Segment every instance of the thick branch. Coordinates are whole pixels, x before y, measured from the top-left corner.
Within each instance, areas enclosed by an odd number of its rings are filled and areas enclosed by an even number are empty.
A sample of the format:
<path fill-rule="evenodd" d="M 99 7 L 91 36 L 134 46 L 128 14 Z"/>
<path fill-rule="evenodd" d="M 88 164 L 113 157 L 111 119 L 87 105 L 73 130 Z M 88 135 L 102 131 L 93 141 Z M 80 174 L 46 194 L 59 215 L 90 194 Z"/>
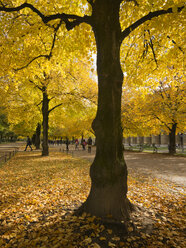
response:
<path fill-rule="evenodd" d="M 45 22 L 45 18 L 46 18 L 41 12 L 32 5 L 28 3 L 21 4 L 20 6 L 7 8 L 6 6 L 1 3 L 3 5 L 0 7 L 0 11 L 9 12 L 17 12 L 23 9 L 28 8 L 29 8 L 39 16 L 40 16 L 40 17 L 43 21 L 44 22 Z"/>
<path fill-rule="evenodd" d="M 174 9 L 170 8 L 166 10 L 159 10 L 154 12 L 150 12 L 145 16 L 141 18 L 134 23 L 132 24 L 122 32 L 122 36 L 121 38 L 122 40 L 126 38 L 131 32 L 137 28 L 142 24 L 149 20 L 151 20 L 151 19 L 162 15 L 167 14 L 173 13 L 173 10 Z M 181 12 L 184 7 L 184 6 L 177 8 L 178 13 L 179 12 Z"/>
<path fill-rule="evenodd" d="M 51 15 L 48 15 L 46 16 L 31 4 L 27 3 L 24 3 L 19 6 L 15 7 L 12 7 L 8 8 L 3 5 L 0 7 L 0 11 L 7 12 L 17 12 L 26 8 L 28 8 L 30 9 L 40 17 L 45 24 L 46 24 L 52 20 L 56 20 L 59 19 L 65 23 L 66 25 L 67 30 L 71 30 L 72 29 L 76 26 L 84 22 L 90 24 L 90 17 L 85 15 L 86 16 L 81 17 L 81 16 L 67 14 L 63 13 L 59 13 Z"/>

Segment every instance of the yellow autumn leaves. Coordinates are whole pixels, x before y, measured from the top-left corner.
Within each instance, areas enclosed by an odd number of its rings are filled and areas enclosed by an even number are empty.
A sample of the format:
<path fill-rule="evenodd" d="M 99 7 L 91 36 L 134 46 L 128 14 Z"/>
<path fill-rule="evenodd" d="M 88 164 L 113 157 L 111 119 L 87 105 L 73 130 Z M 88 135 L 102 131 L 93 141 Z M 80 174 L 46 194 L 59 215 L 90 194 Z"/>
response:
<path fill-rule="evenodd" d="M 4 248 L 12 248 L 16 247 L 23 248 L 45 248 L 90 248 L 115 247 L 128 248 L 132 247 L 141 248 L 141 247 L 152 248 L 156 247 L 163 248 L 170 248 L 171 245 L 177 247 L 184 247 L 184 197 L 175 186 L 165 181 L 157 179 L 132 171 L 129 177 L 129 191 L 128 196 L 132 202 L 139 206 L 143 207 L 143 211 L 134 212 L 132 219 L 135 225 L 128 223 L 128 234 L 126 235 L 125 228 L 105 223 L 95 217 L 84 213 L 79 216 L 73 214 L 74 209 L 78 208 L 82 202 L 84 202 L 89 192 L 90 185 L 89 172 L 89 163 L 85 161 L 52 151 L 49 157 L 41 157 L 38 152 L 19 153 L 0 168 L 0 234 L 0 246 Z M 153 227 L 149 234 L 144 228 L 149 228 Z"/>

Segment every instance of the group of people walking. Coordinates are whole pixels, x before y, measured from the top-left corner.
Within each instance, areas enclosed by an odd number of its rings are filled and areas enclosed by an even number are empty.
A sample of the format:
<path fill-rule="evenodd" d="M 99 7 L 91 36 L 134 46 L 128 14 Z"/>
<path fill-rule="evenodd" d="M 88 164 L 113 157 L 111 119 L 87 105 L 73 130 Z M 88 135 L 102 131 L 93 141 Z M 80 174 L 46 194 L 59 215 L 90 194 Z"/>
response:
<path fill-rule="evenodd" d="M 82 138 L 80 144 L 81 145 L 83 150 L 86 150 L 86 146 L 88 146 L 88 153 L 91 153 L 91 149 L 93 144 L 93 141 L 91 137 L 90 136 L 86 142 L 86 140 Z M 31 144 L 32 146 L 32 142 L 29 136 L 27 136 L 26 146 L 24 151 L 26 151 L 29 146 L 32 152 L 32 149 L 33 151 Z M 69 137 L 66 137 L 66 142 L 65 140 L 66 147 L 67 152 L 69 150 L 69 146 L 70 142 L 68 138 Z M 77 138 L 75 141 L 75 150 L 79 150 L 79 141 Z"/>
<path fill-rule="evenodd" d="M 86 146 L 88 145 L 88 152 L 91 153 L 91 150 L 93 142 L 91 137 L 90 136 L 86 142 L 86 140 L 82 138 L 81 141 L 81 145 L 83 150 L 86 150 Z M 75 150 L 78 150 L 79 148 L 79 141 L 77 138 L 75 141 Z"/>

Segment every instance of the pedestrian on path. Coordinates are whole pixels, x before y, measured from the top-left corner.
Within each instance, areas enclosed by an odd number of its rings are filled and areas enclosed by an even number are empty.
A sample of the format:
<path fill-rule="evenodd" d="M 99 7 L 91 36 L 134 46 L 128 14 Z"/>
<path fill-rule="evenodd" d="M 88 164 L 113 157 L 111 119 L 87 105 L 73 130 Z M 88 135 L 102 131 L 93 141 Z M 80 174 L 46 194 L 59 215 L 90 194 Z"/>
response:
<path fill-rule="evenodd" d="M 92 142 L 92 138 L 90 136 L 87 143 L 88 143 L 88 153 L 91 153 Z"/>
<path fill-rule="evenodd" d="M 79 142 L 77 138 L 75 141 L 75 150 L 79 150 L 78 145 L 79 147 Z"/>
<path fill-rule="evenodd" d="M 31 151 L 32 151 L 31 143 L 32 145 L 31 140 L 29 136 L 27 136 L 27 143 L 24 151 L 26 151 L 28 146 L 30 147 Z"/>
<path fill-rule="evenodd" d="M 85 148 L 87 144 L 85 140 L 86 139 L 83 139 L 82 146 L 83 150 L 86 150 L 86 148 Z"/>

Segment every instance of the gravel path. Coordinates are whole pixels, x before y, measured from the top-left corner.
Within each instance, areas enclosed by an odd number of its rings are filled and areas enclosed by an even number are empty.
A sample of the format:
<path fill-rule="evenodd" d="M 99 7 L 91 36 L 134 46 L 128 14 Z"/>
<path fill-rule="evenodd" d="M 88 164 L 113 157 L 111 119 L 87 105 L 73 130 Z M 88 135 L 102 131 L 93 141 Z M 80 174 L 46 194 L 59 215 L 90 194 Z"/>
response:
<path fill-rule="evenodd" d="M 176 156 L 171 156 L 167 154 L 160 154 L 133 152 L 127 152 L 127 150 L 124 154 L 125 160 L 126 161 L 129 173 L 129 175 L 131 171 L 138 171 L 143 174 L 150 175 L 154 177 L 165 179 L 174 183 L 179 186 L 184 187 L 186 187 L 186 157 Z M 94 158 L 95 154 L 95 149 L 94 147 L 91 153 L 91 154 L 86 151 L 78 150 L 80 151 L 73 151 L 73 156 L 76 157 L 80 157 L 84 159 L 86 159 L 92 162 Z"/>
<path fill-rule="evenodd" d="M 139 172 L 139 173 L 159 178 L 165 179 L 175 184 L 179 187 L 186 187 L 186 157 L 176 156 L 171 156 L 167 154 L 156 154 L 152 153 L 134 152 L 125 151 L 124 154 L 125 159 L 128 168 L 129 174 L 133 171 Z M 81 149 L 75 151 L 73 146 L 71 144 L 69 154 L 72 154 L 73 157 L 79 157 L 88 160 L 92 162 L 95 156 L 95 149 L 93 146 L 91 154 Z M 4 145 L 8 147 L 11 146 L 19 146 L 22 150 L 26 143 L 24 142 L 17 142 L 11 144 L 11 143 Z M 52 146 L 57 150 L 61 150 L 65 149 L 65 145 L 61 146 Z M 0 143 L 0 148 L 2 145 Z"/>

